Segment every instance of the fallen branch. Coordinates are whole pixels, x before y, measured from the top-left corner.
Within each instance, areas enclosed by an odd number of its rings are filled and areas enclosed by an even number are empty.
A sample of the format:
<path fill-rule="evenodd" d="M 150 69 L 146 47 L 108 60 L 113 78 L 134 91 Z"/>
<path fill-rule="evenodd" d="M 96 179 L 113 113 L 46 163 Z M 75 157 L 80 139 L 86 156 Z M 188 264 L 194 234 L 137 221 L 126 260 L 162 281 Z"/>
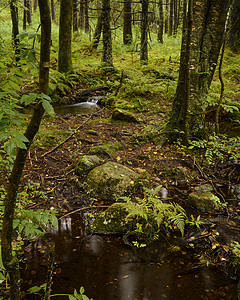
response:
<path fill-rule="evenodd" d="M 40 156 L 43 157 L 44 157 L 49 154 L 55 151 L 56 150 L 70 139 L 85 123 L 91 119 L 92 115 L 92 113 L 89 117 L 73 131 L 65 140 L 50 150 L 46 152 L 42 155 Z"/>
<path fill-rule="evenodd" d="M 110 206 L 108 205 L 104 205 L 102 206 L 92 206 L 80 208 L 71 212 L 68 213 L 60 217 L 59 220 L 60 220 L 65 217 L 75 213 L 79 211 L 87 210 L 87 209 L 102 208 L 107 208 Z"/>

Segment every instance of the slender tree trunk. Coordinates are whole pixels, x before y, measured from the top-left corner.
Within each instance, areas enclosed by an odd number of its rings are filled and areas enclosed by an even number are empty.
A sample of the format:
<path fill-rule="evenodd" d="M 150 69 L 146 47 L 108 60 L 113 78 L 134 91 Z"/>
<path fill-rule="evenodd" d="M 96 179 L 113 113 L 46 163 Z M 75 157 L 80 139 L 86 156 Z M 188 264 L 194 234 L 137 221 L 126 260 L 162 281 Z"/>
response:
<path fill-rule="evenodd" d="M 11 16 L 12 22 L 12 34 L 15 51 L 15 58 L 17 62 L 20 60 L 20 52 L 18 48 L 19 44 L 19 40 L 18 36 L 19 32 L 18 19 L 18 9 L 16 4 L 17 0 L 11 0 L 10 5 Z"/>
<path fill-rule="evenodd" d="M 158 41 L 161 43 L 163 43 L 163 38 L 164 22 L 163 6 L 163 1 L 161 0 L 159 0 L 158 4 L 159 6 L 159 19 L 158 34 Z"/>
<path fill-rule="evenodd" d="M 140 61 L 147 64 L 148 60 L 148 4 L 149 6 L 148 0 L 143 0 L 141 1 L 142 5 L 142 9 L 141 22 L 141 42 L 140 57 Z"/>
<path fill-rule="evenodd" d="M 132 0 L 125 0 L 124 3 L 124 16 L 123 33 L 123 43 L 126 44 L 131 44 L 132 42 Z"/>
<path fill-rule="evenodd" d="M 80 0 L 80 4 L 79 17 L 79 28 L 83 30 L 84 28 L 84 6 L 85 0 Z"/>
<path fill-rule="evenodd" d="M 165 11 L 165 33 L 168 34 L 169 32 L 169 0 L 166 0 Z"/>
<path fill-rule="evenodd" d="M 92 47 L 93 49 L 97 49 L 97 48 L 99 44 L 100 39 L 102 30 L 102 12 L 101 12 L 98 17 L 98 18 L 94 34 Z"/>
<path fill-rule="evenodd" d="M 78 0 L 73 0 L 73 32 L 76 32 L 78 29 Z"/>
<path fill-rule="evenodd" d="M 87 0 L 85 0 L 84 13 L 84 22 L 85 20 L 84 26 L 85 32 L 88 33 L 90 28 L 89 23 L 89 1 Z"/>
<path fill-rule="evenodd" d="M 33 8 L 34 12 L 37 10 L 38 4 L 38 0 L 34 0 L 34 4 Z"/>
<path fill-rule="evenodd" d="M 66 73 L 72 70 L 72 51 L 71 47 L 72 37 L 72 14 L 73 4 L 72 0 L 61 0 L 60 5 L 60 11 L 59 32 L 59 46 L 58 67 L 58 71 L 62 73 Z"/>
<path fill-rule="evenodd" d="M 230 12 L 230 28 L 228 36 L 228 44 L 231 50 L 238 53 L 240 50 L 240 1 L 238 0 L 233 0 L 233 3 Z"/>
<path fill-rule="evenodd" d="M 187 30 L 183 30 L 182 46 L 181 53 L 179 77 L 177 90 L 174 98 L 171 116 L 169 126 L 171 134 L 168 136 L 172 141 L 182 137 L 181 132 L 184 132 L 184 138 L 188 140 L 188 132 L 190 138 L 199 139 L 205 138 L 205 105 L 208 92 L 215 71 L 218 58 L 223 39 L 225 24 L 231 0 L 215 0 L 209 1 L 203 0 L 193 1 L 192 15 L 189 11 L 192 0 L 189 0 L 188 18 L 188 23 Z M 190 41 L 187 40 L 191 31 Z M 192 29 L 189 27 L 192 22 Z M 191 21 L 189 20 L 191 15 Z"/>
<path fill-rule="evenodd" d="M 102 19 L 103 33 L 103 53 L 102 60 L 103 64 L 107 67 L 113 67 L 112 52 L 112 39 L 111 35 L 110 16 L 110 10 L 111 12 L 110 4 L 110 0 L 103 0 L 102 5 L 102 15 L 103 21 Z"/>
<path fill-rule="evenodd" d="M 35 110 L 28 126 L 26 130 L 25 135 L 29 142 L 26 145 L 26 149 L 18 149 L 11 174 L 10 174 L 7 192 L 4 204 L 4 211 L 1 240 L 2 254 L 2 261 L 9 275 L 10 285 L 10 300 L 20 300 L 21 296 L 20 284 L 21 282 L 19 269 L 19 265 L 17 257 L 13 255 L 12 248 L 13 222 L 17 196 L 20 180 L 30 146 L 39 128 L 44 111 L 41 102 Z M 41 33 L 42 37 L 41 42 L 40 67 L 39 80 L 39 91 L 48 95 L 48 88 L 50 57 L 51 27 L 50 8 L 49 10 L 48 0 L 41 0 L 39 3 L 41 22 Z"/>
<path fill-rule="evenodd" d="M 171 36 L 173 35 L 173 31 L 174 15 L 174 0 L 170 0 L 170 4 L 169 19 L 169 29 L 168 33 L 170 37 Z"/>
<path fill-rule="evenodd" d="M 56 15 L 55 4 L 54 0 L 51 0 L 51 12 L 52 20 L 55 21 L 56 21 Z"/>
<path fill-rule="evenodd" d="M 23 2 L 24 6 L 23 17 L 23 30 L 26 30 L 27 24 L 27 0 L 24 0 L 24 4 Z"/>

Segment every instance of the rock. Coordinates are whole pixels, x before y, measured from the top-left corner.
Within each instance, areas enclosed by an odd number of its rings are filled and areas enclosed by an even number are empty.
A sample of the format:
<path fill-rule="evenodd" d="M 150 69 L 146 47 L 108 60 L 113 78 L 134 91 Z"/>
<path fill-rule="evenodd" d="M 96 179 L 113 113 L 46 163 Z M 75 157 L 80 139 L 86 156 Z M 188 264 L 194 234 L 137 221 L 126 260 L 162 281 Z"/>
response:
<path fill-rule="evenodd" d="M 124 208 L 123 203 L 114 203 L 107 209 L 99 215 L 97 217 L 90 225 L 90 231 L 94 233 L 103 234 L 123 234 L 132 229 L 132 222 L 130 221 L 126 218 L 128 214 L 127 210 Z"/>
<path fill-rule="evenodd" d="M 76 164 L 75 168 L 76 172 L 78 175 L 82 175 L 88 172 L 95 167 L 101 163 L 101 159 L 98 156 L 94 155 L 85 155 L 81 157 Z"/>
<path fill-rule="evenodd" d="M 96 167 L 89 172 L 86 179 L 87 183 L 92 191 L 93 195 L 96 197 L 107 200 L 112 200 L 112 201 L 116 200 L 120 197 L 123 196 L 130 186 L 134 184 L 134 180 L 140 175 L 123 165 L 113 162 L 107 162 L 99 166 Z"/>
<path fill-rule="evenodd" d="M 220 203 L 221 203 L 219 198 L 210 192 L 200 192 L 196 191 L 198 192 L 193 192 L 189 194 L 187 201 L 188 204 L 194 208 L 195 208 L 198 210 L 206 212 L 215 212 L 219 211 L 220 207 Z"/>
<path fill-rule="evenodd" d="M 124 148 L 123 144 L 119 142 L 114 142 L 116 143 L 104 143 L 99 145 L 95 145 L 90 148 L 89 153 L 92 154 L 98 155 L 102 157 L 106 157 L 111 158 L 113 159 L 116 151 Z"/>
<path fill-rule="evenodd" d="M 212 192 L 214 191 L 212 185 L 210 184 L 201 184 L 203 185 L 199 185 L 195 187 L 194 187 L 193 191 L 196 192 Z"/>
<path fill-rule="evenodd" d="M 133 113 L 120 109 L 116 108 L 118 109 L 115 109 L 112 113 L 112 117 L 111 115 L 112 120 L 117 121 L 123 121 L 135 123 L 140 123 L 140 121 Z"/>

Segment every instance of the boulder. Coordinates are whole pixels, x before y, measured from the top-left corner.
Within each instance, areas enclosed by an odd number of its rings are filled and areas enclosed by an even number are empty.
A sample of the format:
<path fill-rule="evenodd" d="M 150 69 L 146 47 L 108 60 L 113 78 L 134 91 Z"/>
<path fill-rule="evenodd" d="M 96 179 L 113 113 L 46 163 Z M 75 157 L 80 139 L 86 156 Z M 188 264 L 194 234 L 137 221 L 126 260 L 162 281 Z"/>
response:
<path fill-rule="evenodd" d="M 98 156 L 94 155 L 83 155 L 78 161 L 75 166 L 76 173 L 79 175 L 82 175 L 88 172 L 95 167 L 101 163 L 101 159 Z"/>
<path fill-rule="evenodd" d="M 112 200 L 112 201 L 116 200 L 120 197 L 123 196 L 130 186 L 134 184 L 134 180 L 139 176 L 138 174 L 127 167 L 117 163 L 113 162 L 108 162 L 96 167 L 89 172 L 87 176 L 86 181 L 88 185 L 92 191 L 93 196 L 103 199 L 108 200 Z"/>
<path fill-rule="evenodd" d="M 140 123 L 140 121 L 133 113 L 120 109 L 116 108 L 118 109 L 115 109 L 112 113 L 112 117 L 111 115 L 112 120 L 117 121 L 122 121 L 136 123 Z"/>
<path fill-rule="evenodd" d="M 219 211 L 221 205 L 219 204 L 221 203 L 219 198 L 210 192 L 200 192 L 196 191 L 189 194 L 187 201 L 188 204 L 192 207 L 200 211 L 209 212 L 215 212 Z"/>
<path fill-rule="evenodd" d="M 129 231 L 132 230 L 132 222 L 127 219 L 127 215 L 128 215 L 127 211 L 123 205 L 123 203 L 114 203 L 108 208 L 103 212 L 97 216 L 95 220 L 90 224 L 89 228 L 92 233 L 103 234 L 124 234 Z"/>

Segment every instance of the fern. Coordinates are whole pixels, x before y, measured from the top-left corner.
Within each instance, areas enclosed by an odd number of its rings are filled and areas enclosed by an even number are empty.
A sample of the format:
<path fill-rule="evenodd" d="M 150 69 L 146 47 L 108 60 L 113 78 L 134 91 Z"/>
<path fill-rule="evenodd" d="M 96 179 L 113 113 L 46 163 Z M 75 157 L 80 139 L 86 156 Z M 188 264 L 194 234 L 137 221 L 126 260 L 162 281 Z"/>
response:
<path fill-rule="evenodd" d="M 124 197 L 125 202 L 123 204 L 128 214 L 126 219 L 133 224 L 133 229 L 125 234 L 125 239 L 126 241 L 128 236 L 135 236 L 139 239 L 144 240 L 146 244 L 152 242 L 158 238 L 160 231 L 165 230 L 165 231 L 178 229 L 183 236 L 184 232 L 184 227 L 186 216 L 185 210 L 179 205 L 174 203 L 167 203 L 162 201 L 148 189 L 145 189 L 145 193 L 144 198 L 136 198 L 134 203 L 129 197 Z"/>

